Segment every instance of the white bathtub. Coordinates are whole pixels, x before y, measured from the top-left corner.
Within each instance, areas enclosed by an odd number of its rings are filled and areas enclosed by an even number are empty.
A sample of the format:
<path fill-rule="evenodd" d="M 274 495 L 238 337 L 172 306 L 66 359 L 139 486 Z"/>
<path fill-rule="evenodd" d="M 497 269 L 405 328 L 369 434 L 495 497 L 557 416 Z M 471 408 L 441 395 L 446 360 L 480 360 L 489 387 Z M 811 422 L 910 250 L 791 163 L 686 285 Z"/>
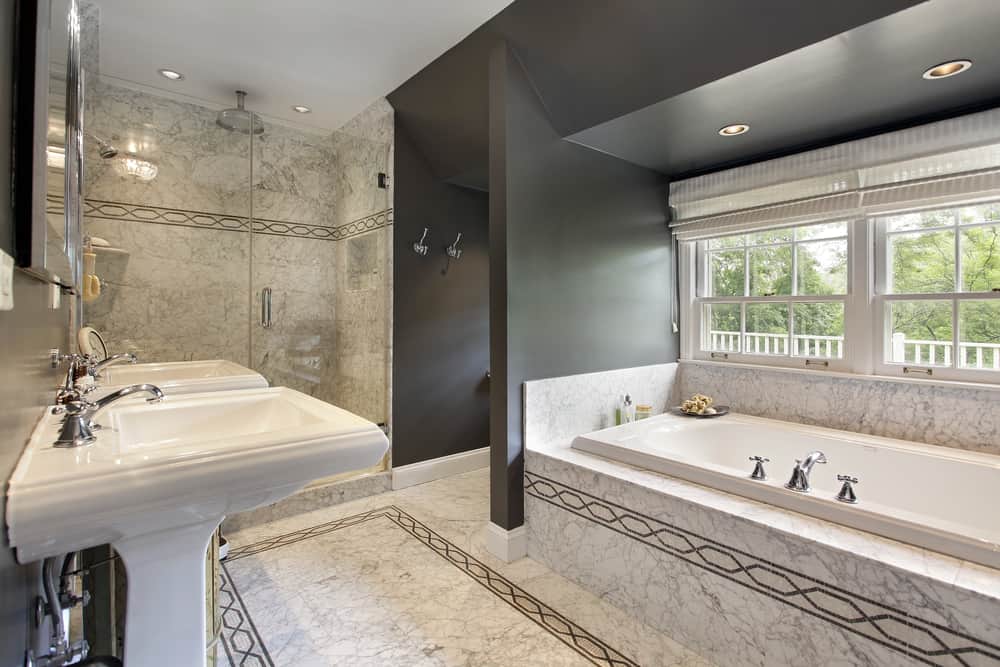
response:
<path fill-rule="evenodd" d="M 714 419 L 696 419 L 668 414 L 579 436 L 572 442 L 572 448 L 641 467 L 992 567 L 1000 569 L 1000 457 L 916 443 L 734 414 Z M 811 492 L 801 493 L 784 488 L 796 461 L 815 449 L 823 452 L 829 463 L 815 465 L 810 476 Z M 840 488 L 837 474 L 855 475 L 860 481 L 855 488 L 859 501 L 855 506 L 834 500 Z M 753 465 L 750 456 L 767 457 L 767 481 L 750 480 Z"/>

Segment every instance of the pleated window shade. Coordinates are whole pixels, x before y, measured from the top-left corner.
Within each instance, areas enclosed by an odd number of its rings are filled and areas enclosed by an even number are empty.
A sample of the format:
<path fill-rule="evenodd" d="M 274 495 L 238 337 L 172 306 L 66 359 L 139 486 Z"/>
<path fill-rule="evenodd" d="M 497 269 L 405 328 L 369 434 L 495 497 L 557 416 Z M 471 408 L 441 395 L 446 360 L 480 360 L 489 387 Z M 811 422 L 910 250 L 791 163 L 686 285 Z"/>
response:
<path fill-rule="evenodd" d="M 1000 198 L 1000 109 L 977 113 L 671 183 L 669 202 L 673 211 L 672 229 L 679 240 L 694 240 L 777 227 L 800 225 Z"/>

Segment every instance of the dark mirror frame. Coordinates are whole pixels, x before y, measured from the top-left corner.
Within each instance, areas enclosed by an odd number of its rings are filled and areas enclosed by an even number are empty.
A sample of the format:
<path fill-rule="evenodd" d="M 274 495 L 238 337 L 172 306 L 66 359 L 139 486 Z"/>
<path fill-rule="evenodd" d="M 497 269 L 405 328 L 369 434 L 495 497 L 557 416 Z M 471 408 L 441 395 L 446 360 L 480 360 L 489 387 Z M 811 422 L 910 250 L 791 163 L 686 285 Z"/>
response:
<path fill-rule="evenodd" d="M 81 232 L 82 154 L 83 140 L 82 117 L 83 78 L 80 49 L 80 22 L 77 0 L 70 0 L 66 18 L 68 38 L 66 65 L 66 131 L 62 211 L 48 203 L 50 173 L 47 162 L 50 73 L 51 0 L 17 0 L 16 24 L 14 103 L 13 172 L 14 227 L 13 232 L 15 260 L 19 266 L 40 278 L 72 289 L 79 284 L 81 263 Z M 48 214 L 62 212 L 65 226 L 62 241 L 58 244 L 48 237 Z"/>

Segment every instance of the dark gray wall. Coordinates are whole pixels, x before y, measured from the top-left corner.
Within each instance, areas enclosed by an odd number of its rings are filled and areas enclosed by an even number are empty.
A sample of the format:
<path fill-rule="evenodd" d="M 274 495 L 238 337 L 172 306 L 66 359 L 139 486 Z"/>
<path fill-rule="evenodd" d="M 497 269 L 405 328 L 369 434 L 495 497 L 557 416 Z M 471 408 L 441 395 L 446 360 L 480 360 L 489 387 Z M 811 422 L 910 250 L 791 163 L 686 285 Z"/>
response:
<path fill-rule="evenodd" d="M 68 321 L 67 309 L 53 310 L 47 308 L 48 286 L 23 273 L 16 272 L 14 286 L 15 310 L 0 312 L 0 479 L 4 483 L 0 498 L 0 517 L 4 517 L 7 481 L 44 406 L 53 397 L 57 374 L 49 366 L 47 351 L 55 347 L 65 349 Z M 0 667 L 22 666 L 28 633 L 29 604 L 34 596 L 37 566 L 18 566 L 8 545 L 5 525 L 0 549 Z M 13 45 L 13 3 L 7 2 L 0 9 L 0 248 L 9 255 L 12 251 L 12 216 L 10 196 L 10 165 L 12 86 L 11 68 Z"/>
<path fill-rule="evenodd" d="M 491 142 L 490 192 L 491 302 L 494 377 L 503 374 L 503 388 L 497 381 L 491 401 L 491 490 L 493 522 L 509 530 L 523 523 L 522 472 L 522 384 L 526 380 L 666 362 L 676 359 L 678 341 L 669 324 L 673 276 L 670 257 L 671 239 L 667 226 L 666 181 L 657 173 L 561 139 L 520 63 L 508 48 L 500 45 L 491 56 L 490 138 Z"/>
<path fill-rule="evenodd" d="M 13 254 L 13 222 L 11 192 L 11 152 L 12 140 L 14 31 L 15 11 L 13 2 L 5 2 L 0 10 L 0 247 L 9 254 Z"/>
<path fill-rule="evenodd" d="M 750 11 L 746 0 L 517 0 L 388 96 L 394 108 L 407 119 L 414 139 L 441 179 L 469 183 L 486 174 L 488 155 L 488 56 L 496 44 L 505 41 L 517 49 L 556 126 L 563 135 L 572 134 L 916 4 L 921 0 L 842 0 L 836 4 L 795 0 L 755 0 Z M 849 104 L 828 110 L 832 116 L 849 108 Z M 746 90 L 744 96 L 755 96 L 756 90 Z"/>
<path fill-rule="evenodd" d="M 395 147 L 393 301 L 393 465 L 400 466 L 486 446 L 488 442 L 489 386 L 485 376 L 489 365 L 489 317 L 488 194 L 440 182 L 413 143 L 404 124 L 396 120 Z M 431 228 L 427 240 L 430 250 L 423 258 L 411 249 L 425 227 Z M 461 246 L 462 258 L 449 261 L 443 250 L 462 232 Z"/>
<path fill-rule="evenodd" d="M 55 347 L 66 351 L 68 316 L 65 307 L 55 311 L 47 307 L 49 286 L 20 271 L 16 271 L 14 289 L 15 310 L 0 312 L 0 439 L 0 478 L 3 482 L 3 492 L 0 496 L 0 516 L 4 516 L 7 482 L 46 403 L 51 403 L 59 375 L 49 367 L 48 350 Z M 36 568 L 20 566 L 15 561 L 13 552 L 8 546 L 5 525 L 3 542 L 0 552 L 0 667 L 10 667 L 23 664 L 25 644 L 28 629 L 29 603 L 35 590 L 31 584 L 37 575 Z M 63 298 L 64 307 L 69 298 Z"/>

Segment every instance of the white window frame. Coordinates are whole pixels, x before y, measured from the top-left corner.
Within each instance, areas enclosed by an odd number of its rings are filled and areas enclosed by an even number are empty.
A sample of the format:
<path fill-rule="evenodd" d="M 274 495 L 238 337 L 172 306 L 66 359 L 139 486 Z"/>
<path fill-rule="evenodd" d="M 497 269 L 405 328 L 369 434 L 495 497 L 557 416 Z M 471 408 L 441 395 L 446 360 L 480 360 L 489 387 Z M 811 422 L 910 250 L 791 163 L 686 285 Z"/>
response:
<path fill-rule="evenodd" d="M 679 248 L 679 283 L 681 298 L 680 359 L 730 362 L 763 366 L 846 372 L 861 375 L 871 375 L 933 381 L 938 380 L 1000 385 L 1000 370 L 958 368 L 958 354 L 952 354 L 952 366 L 891 362 L 888 311 L 889 304 L 894 301 L 947 300 L 953 302 L 952 345 L 958 340 L 958 304 L 964 300 L 1000 299 L 999 292 L 950 292 L 926 294 L 886 294 L 888 270 L 887 217 L 917 211 L 948 210 L 991 203 L 982 200 L 945 206 L 927 207 L 851 219 L 848 226 L 848 284 L 846 296 L 714 297 L 704 296 L 708 284 L 706 255 L 707 241 L 681 242 Z M 703 351 L 703 306 L 708 303 L 805 302 L 827 302 L 842 299 L 845 307 L 844 355 L 841 359 Z M 981 226 L 998 226 L 1000 221 L 960 225 L 956 217 L 956 289 L 961 290 L 961 255 L 960 230 Z M 790 336 L 795 323 L 790 321 Z"/>
<path fill-rule="evenodd" d="M 707 241 L 699 241 L 682 244 L 681 261 L 681 295 L 686 293 L 684 319 L 688 324 L 682 330 L 682 358 L 723 361 L 793 368 L 805 368 L 840 371 L 850 371 L 854 367 L 853 340 L 848 341 L 849 323 L 856 318 L 851 314 L 854 298 L 854 284 L 865 285 L 864 278 L 859 283 L 854 268 L 856 225 L 854 221 L 841 219 L 824 222 L 847 222 L 847 289 L 844 295 L 721 296 L 708 296 L 710 281 L 710 268 L 706 260 L 708 255 Z M 805 355 L 801 356 L 748 353 L 741 351 L 746 338 L 743 329 L 739 333 L 741 350 L 723 352 L 702 349 L 704 337 L 709 333 L 703 328 L 709 325 L 703 321 L 704 306 L 712 304 L 740 304 L 741 322 L 745 322 L 745 309 L 748 304 L 763 303 L 780 303 L 789 305 L 789 350 L 794 332 L 794 318 L 793 305 L 799 303 L 826 303 L 839 302 L 844 303 L 845 332 L 842 358 L 832 358 Z M 813 241 L 794 241 L 787 243 L 765 244 L 757 247 L 788 245 L 794 246 L 829 239 L 817 239 Z M 797 274 L 793 250 L 792 280 L 793 292 L 797 291 Z M 745 293 L 749 293 L 748 277 L 745 281 Z M 803 227 L 807 225 L 798 224 L 789 227 Z M 839 240 L 845 237 L 836 237 L 828 240 Z M 749 245 L 742 248 L 747 253 Z"/>
<path fill-rule="evenodd" d="M 962 272 L 961 230 L 983 227 L 1000 227 L 1000 220 L 961 225 L 958 216 L 954 216 L 952 224 L 925 230 L 930 231 L 952 230 L 955 235 L 955 292 L 945 292 L 906 294 L 888 293 L 890 266 L 888 237 L 894 234 L 906 234 L 907 232 L 891 233 L 887 231 L 889 214 L 873 218 L 872 223 L 875 235 L 875 247 L 876 267 L 872 314 L 873 332 L 877 342 L 875 372 L 884 376 L 930 378 L 942 380 L 996 384 L 1000 382 L 1000 370 L 959 367 L 960 352 L 954 352 L 959 339 L 959 305 L 962 301 L 1000 299 L 1000 292 L 963 292 Z M 952 305 L 951 365 L 947 366 L 920 362 L 892 362 L 890 332 L 891 324 L 888 313 L 891 302 L 911 302 L 920 300 L 949 301 Z M 994 202 L 971 202 L 944 207 L 927 208 L 923 211 L 956 210 L 968 206 L 987 205 Z"/>

